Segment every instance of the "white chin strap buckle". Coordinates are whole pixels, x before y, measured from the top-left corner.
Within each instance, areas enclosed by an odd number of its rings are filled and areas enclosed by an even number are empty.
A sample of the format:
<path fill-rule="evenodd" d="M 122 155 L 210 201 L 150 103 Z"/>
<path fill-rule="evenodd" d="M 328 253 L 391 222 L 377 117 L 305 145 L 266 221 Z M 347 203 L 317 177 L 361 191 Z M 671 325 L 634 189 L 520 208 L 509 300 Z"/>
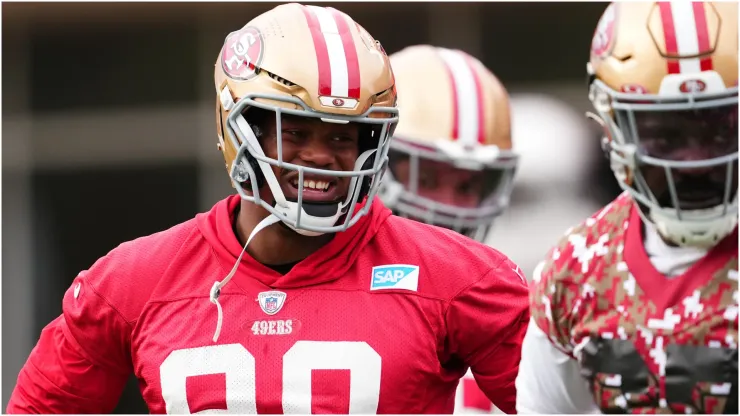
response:
<path fill-rule="evenodd" d="M 662 236 L 680 246 L 688 246 L 708 249 L 714 246 L 733 231 L 737 224 L 738 218 L 732 210 L 728 210 L 728 215 L 705 221 L 693 220 L 690 212 L 683 211 L 684 220 L 678 220 L 674 210 L 658 210 L 651 208 L 650 218 Z M 693 212 L 698 217 L 721 213 L 723 206 L 719 206 L 710 209 Z"/>
<path fill-rule="evenodd" d="M 298 210 L 301 209 L 300 224 L 302 225 L 306 225 L 322 227 L 329 227 L 334 226 L 343 213 L 344 209 L 347 207 L 347 203 L 337 203 L 337 212 L 330 216 L 322 217 L 308 215 L 303 207 L 299 207 L 297 202 L 286 201 L 284 206 L 276 204 L 275 208 L 279 210 L 284 217 L 295 221 L 298 217 Z M 299 234 L 307 236 L 316 236 L 324 234 L 323 232 L 311 231 L 298 228 L 287 222 L 283 221 L 287 226 Z"/>

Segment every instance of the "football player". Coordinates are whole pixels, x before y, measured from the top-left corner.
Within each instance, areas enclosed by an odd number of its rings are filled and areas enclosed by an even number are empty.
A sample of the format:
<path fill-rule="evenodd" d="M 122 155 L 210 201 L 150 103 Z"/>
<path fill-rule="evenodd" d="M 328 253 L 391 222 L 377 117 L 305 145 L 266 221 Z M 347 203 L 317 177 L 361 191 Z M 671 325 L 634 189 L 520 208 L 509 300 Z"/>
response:
<path fill-rule="evenodd" d="M 375 196 L 386 165 L 390 138 L 397 120 L 396 91 L 389 60 L 379 43 L 347 15 L 335 9 L 291 3 L 276 7 L 228 35 L 215 65 L 217 132 L 229 175 L 238 193 L 216 204 L 213 209 L 171 229 L 120 245 L 77 276 L 63 299 L 63 314 L 46 327 L 19 376 L 7 409 L 9 413 L 103 413 L 112 411 L 131 371 L 139 378 L 142 395 L 152 413 L 451 413 L 458 381 L 469 366 L 498 408 L 513 413 L 521 343 L 528 320 L 528 292 L 513 263 L 499 252 L 449 231 L 394 216 Z"/>
<path fill-rule="evenodd" d="M 522 413 L 737 413 L 738 271 L 737 201 L 738 135 L 738 7 L 736 2 L 627 2 L 608 5 L 595 32 L 588 67 L 589 95 L 605 133 L 603 144 L 624 194 L 566 234 L 534 272 L 531 295 L 532 321 L 525 336 L 518 384 L 517 410 Z"/>
<path fill-rule="evenodd" d="M 508 93 L 497 78 L 477 59 L 464 52 L 426 45 L 416 45 L 404 49 L 390 56 L 399 95 L 398 106 L 402 115 L 391 142 L 389 170 L 383 180 L 380 194 L 384 203 L 398 215 L 453 230 L 483 242 L 491 227 L 493 219 L 507 207 L 518 157 L 512 150 Z M 477 385 L 471 372 L 467 372 L 458 389 L 455 413 L 491 412 L 493 405 Z"/>
<path fill-rule="evenodd" d="M 384 203 L 398 215 L 456 231 L 482 242 L 490 229 L 493 219 L 505 209 L 511 192 L 512 181 L 517 163 L 517 156 L 512 150 L 508 93 L 500 82 L 480 61 L 464 52 L 426 45 L 417 45 L 403 49 L 390 57 L 399 91 L 399 109 L 404 113 L 391 142 L 389 170 L 384 177 L 380 195 Z"/>

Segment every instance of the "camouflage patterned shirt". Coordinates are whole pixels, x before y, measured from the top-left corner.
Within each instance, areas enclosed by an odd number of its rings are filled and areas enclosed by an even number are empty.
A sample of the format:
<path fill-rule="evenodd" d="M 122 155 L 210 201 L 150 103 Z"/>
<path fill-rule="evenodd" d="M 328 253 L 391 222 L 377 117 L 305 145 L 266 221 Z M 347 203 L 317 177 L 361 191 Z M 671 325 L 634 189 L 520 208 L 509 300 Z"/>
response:
<path fill-rule="evenodd" d="M 637 207 L 627 193 L 622 195 L 580 225 L 569 230 L 534 272 L 531 294 L 531 314 L 538 327 L 544 331 L 555 346 L 578 360 L 582 375 L 587 381 L 596 403 L 604 413 L 737 413 L 738 273 L 737 229 L 681 275 L 667 279 L 653 267 L 643 245 L 641 220 Z"/>

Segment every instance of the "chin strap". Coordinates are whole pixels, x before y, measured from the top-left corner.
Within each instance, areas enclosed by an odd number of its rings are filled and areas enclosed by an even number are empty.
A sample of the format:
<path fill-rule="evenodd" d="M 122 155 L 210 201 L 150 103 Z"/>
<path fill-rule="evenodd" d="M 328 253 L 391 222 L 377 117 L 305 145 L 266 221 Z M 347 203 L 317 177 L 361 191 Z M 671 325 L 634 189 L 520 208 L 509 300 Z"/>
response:
<path fill-rule="evenodd" d="M 213 285 L 210 291 L 210 301 L 217 306 L 218 314 L 216 329 L 213 338 L 213 342 L 217 342 L 222 327 L 223 319 L 223 311 L 218 299 L 221 290 L 230 280 L 234 276 L 248 245 L 256 234 L 268 226 L 269 226 L 281 220 L 276 216 L 271 214 L 262 220 L 253 230 L 249 236 L 245 244 L 232 269 L 222 281 L 216 281 Z"/>

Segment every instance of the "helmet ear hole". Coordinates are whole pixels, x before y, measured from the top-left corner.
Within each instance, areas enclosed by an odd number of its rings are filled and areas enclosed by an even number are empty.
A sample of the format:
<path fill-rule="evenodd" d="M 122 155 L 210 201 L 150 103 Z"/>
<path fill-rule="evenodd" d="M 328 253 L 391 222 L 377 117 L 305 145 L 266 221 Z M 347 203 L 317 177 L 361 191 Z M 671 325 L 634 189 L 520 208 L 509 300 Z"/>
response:
<path fill-rule="evenodd" d="M 266 182 L 264 176 L 256 159 L 251 155 L 247 153 L 247 158 L 248 162 L 252 168 L 255 173 L 256 179 L 255 177 L 257 188 L 262 188 Z"/>
<path fill-rule="evenodd" d="M 233 184 L 236 183 L 247 191 L 251 191 L 252 177 L 256 178 L 257 188 L 260 188 L 265 182 L 264 178 L 260 171 L 255 159 L 249 155 L 245 155 L 245 157 L 241 159 L 235 160 L 232 166 L 232 169 L 229 174 L 232 179 L 232 186 L 237 187 Z"/>
<path fill-rule="evenodd" d="M 255 137 L 260 140 L 266 130 L 266 124 L 271 112 L 269 111 L 254 107 L 248 107 L 243 113 L 244 118 L 247 123 L 254 133 Z M 264 175 L 256 159 L 249 152 L 245 152 L 245 157 L 251 168 L 254 173 L 257 189 L 262 188 L 266 182 Z M 252 177 L 248 177 L 244 184 L 251 184 Z"/>

